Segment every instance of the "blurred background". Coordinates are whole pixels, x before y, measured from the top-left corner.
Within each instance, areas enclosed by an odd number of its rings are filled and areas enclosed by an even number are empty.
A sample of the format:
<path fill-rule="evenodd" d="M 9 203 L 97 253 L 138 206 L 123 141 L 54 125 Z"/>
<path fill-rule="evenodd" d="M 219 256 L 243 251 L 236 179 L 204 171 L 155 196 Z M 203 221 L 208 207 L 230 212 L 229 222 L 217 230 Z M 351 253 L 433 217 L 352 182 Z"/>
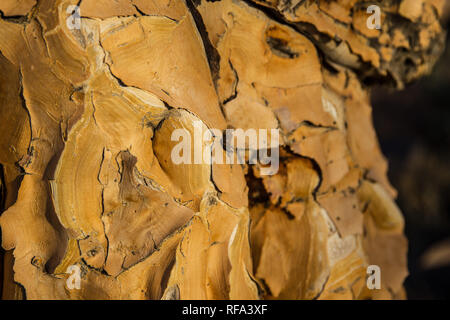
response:
<path fill-rule="evenodd" d="M 450 299 L 450 47 L 450 37 L 447 33 L 447 45 L 443 55 L 430 75 L 398 92 L 383 88 L 377 88 L 372 92 L 373 120 L 382 150 L 389 162 L 389 179 L 398 192 L 397 202 L 405 217 L 405 231 L 409 241 L 409 250 L 408 257 L 410 274 L 405 283 L 408 299 Z M 447 16 L 446 29 L 450 30 L 450 21 Z"/>

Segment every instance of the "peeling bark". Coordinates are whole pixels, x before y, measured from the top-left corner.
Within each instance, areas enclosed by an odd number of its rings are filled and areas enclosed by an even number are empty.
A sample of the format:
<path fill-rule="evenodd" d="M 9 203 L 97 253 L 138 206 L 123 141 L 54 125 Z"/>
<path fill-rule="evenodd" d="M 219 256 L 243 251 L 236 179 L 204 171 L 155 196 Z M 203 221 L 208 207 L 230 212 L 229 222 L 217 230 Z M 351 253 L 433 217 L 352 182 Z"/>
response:
<path fill-rule="evenodd" d="M 67 0 L 7 1 L 0 3 L 0 197 L 3 256 L 2 298 L 33 299 L 351 299 L 404 298 L 403 281 L 407 274 L 404 220 L 394 201 L 396 193 L 386 177 L 387 163 L 380 150 L 371 119 L 370 84 L 383 83 L 399 88 L 429 72 L 442 50 L 444 35 L 438 20 L 445 2 L 436 0 L 378 2 L 382 10 L 381 30 L 366 28 L 366 1 L 223 0 L 219 1 Z M 280 168 L 275 175 L 263 175 L 264 166 L 246 161 L 242 164 L 175 164 L 170 155 L 177 142 L 170 140 L 173 130 L 184 129 L 194 136 L 197 122 L 204 131 L 216 129 L 221 133 L 199 146 L 211 154 L 215 142 L 225 140 L 224 129 L 279 129 Z M 370 290 L 366 287 L 367 265 L 377 264 L 382 270 L 382 289 Z M 66 270 L 74 265 L 81 269 L 81 289 L 68 288 Z M 68 5 L 80 5 L 81 29 L 68 28 Z"/>

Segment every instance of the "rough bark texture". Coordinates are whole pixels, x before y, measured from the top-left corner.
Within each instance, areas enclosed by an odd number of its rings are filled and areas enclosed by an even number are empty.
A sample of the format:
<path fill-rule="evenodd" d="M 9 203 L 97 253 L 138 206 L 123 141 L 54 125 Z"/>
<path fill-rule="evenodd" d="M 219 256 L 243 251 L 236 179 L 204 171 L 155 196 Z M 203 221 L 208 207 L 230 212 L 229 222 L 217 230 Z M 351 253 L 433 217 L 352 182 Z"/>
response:
<path fill-rule="evenodd" d="M 366 28 L 368 2 L 355 0 L 323 1 L 301 0 L 156 0 L 81 0 L 2 0 L 0 4 L 0 203 L 3 255 L 2 298 L 59 299 L 326 299 L 405 298 L 402 283 L 407 274 L 406 259 L 407 242 L 403 234 L 404 220 L 394 201 L 396 193 L 386 178 L 387 163 L 379 149 L 371 118 L 370 84 L 382 82 L 399 88 L 428 72 L 442 51 L 444 35 L 438 20 L 445 2 L 438 0 L 397 0 L 375 1 L 382 11 L 381 30 Z M 261 165 L 175 164 L 171 161 L 171 132 L 178 127 L 194 132 L 193 123 L 200 120 L 205 128 L 280 129 L 280 169 L 276 175 L 261 175 Z M 366 269 L 371 263 L 381 267 L 382 289 L 367 290 Z M 81 289 L 68 289 L 66 269 L 73 264 L 82 267 Z M 67 6 L 80 5 L 81 29 L 67 28 Z"/>

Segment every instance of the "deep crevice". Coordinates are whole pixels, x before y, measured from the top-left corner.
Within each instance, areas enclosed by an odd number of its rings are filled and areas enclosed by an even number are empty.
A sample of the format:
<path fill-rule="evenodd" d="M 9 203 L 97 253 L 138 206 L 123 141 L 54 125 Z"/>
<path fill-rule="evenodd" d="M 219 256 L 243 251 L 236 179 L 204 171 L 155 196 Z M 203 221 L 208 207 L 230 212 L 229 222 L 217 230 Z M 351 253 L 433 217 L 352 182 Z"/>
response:
<path fill-rule="evenodd" d="M 214 85 L 217 87 L 217 82 L 219 78 L 220 64 L 220 60 L 221 58 L 216 48 L 212 44 L 209 38 L 207 30 L 202 17 L 196 7 L 199 4 L 195 3 L 191 0 L 186 0 L 187 6 L 195 22 L 198 31 L 201 37 L 210 69 Z"/>
<path fill-rule="evenodd" d="M 248 192 L 249 208 L 261 203 L 266 206 L 270 206 L 270 196 L 264 186 L 262 178 L 258 178 L 254 175 L 253 170 L 253 166 L 249 164 L 248 168 L 248 172 L 245 176 L 246 181 L 248 188 Z"/>
<path fill-rule="evenodd" d="M 224 105 L 233 100 L 237 97 L 238 93 L 237 89 L 239 82 L 239 76 L 232 63 L 230 59 L 228 60 L 229 64 L 229 65 L 235 76 L 235 80 L 233 86 L 233 93 L 221 103 Z"/>

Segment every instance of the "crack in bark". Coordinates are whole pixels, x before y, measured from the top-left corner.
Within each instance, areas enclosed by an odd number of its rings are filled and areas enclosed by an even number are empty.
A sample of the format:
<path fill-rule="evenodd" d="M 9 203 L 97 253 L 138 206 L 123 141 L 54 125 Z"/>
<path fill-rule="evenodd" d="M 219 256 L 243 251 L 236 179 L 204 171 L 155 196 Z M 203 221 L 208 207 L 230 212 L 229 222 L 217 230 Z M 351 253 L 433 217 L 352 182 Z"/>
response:
<path fill-rule="evenodd" d="M 238 89 L 239 81 L 239 76 L 231 61 L 231 59 L 228 60 L 229 64 L 229 65 L 235 76 L 235 80 L 233 84 L 233 93 L 227 98 L 222 102 L 222 105 L 226 105 L 229 102 L 237 98 L 238 92 L 237 87 Z"/>
<path fill-rule="evenodd" d="M 201 38 L 210 69 L 213 82 L 217 91 L 217 82 L 220 76 L 219 74 L 220 68 L 220 60 L 221 58 L 216 48 L 214 47 L 209 39 L 208 32 L 204 23 L 201 15 L 196 8 L 196 5 L 190 0 L 186 0 L 187 6 L 193 18 Z"/>

